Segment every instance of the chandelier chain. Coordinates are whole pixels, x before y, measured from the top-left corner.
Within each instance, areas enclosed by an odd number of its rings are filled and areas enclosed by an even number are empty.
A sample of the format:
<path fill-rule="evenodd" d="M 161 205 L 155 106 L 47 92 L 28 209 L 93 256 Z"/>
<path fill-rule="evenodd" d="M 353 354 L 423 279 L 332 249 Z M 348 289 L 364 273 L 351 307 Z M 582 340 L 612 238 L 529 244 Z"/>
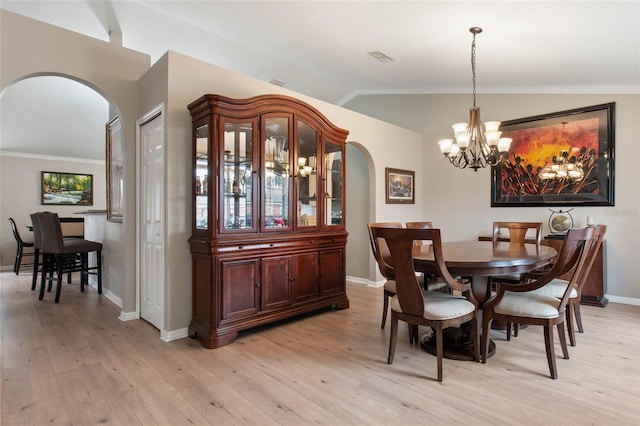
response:
<path fill-rule="evenodd" d="M 472 73 L 473 93 L 473 105 L 475 108 L 476 104 L 476 35 L 474 32 L 473 36 L 471 56 Z"/>

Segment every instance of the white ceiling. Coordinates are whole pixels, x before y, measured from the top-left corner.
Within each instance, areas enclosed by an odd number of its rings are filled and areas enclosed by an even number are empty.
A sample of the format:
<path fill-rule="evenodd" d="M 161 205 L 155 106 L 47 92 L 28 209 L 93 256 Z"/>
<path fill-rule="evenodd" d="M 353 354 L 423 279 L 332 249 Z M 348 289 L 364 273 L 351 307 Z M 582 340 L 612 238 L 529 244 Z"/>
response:
<path fill-rule="evenodd" d="M 359 94 L 386 93 L 471 93 L 470 51 L 472 36 L 467 29 L 480 25 L 484 30 L 477 38 L 477 92 L 483 93 L 640 93 L 640 1 L 234 1 L 22 1 L 2 0 L 0 8 L 107 41 L 109 32 L 121 33 L 124 47 L 150 54 L 153 63 L 169 49 L 267 81 L 279 80 L 288 88 L 332 103 L 343 104 Z M 395 60 L 381 64 L 366 54 L 371 51 L 381 51 Z M 11 108 L 2 98 L 2 109 Z M 4 129 L 0 149 L 5 146 Z M 39 100 L 48 92 L 39 91 Z"/>

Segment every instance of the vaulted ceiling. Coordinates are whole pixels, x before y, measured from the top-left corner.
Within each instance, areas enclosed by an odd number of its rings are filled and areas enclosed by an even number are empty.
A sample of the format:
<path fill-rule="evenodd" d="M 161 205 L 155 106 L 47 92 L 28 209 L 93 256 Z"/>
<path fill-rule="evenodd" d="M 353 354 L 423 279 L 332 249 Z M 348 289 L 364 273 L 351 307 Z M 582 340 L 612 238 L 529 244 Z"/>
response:
<path fill-rule="evenodd" d="M 121 34 L 123 46 L 149 54 L 154 62 L 169 49 L 333 103 L 343 104 L 359 94 L 410 93 L 470 93 L 472 84 L 470 58 L 472 35 L 468 32 L 471 26 L 483 27 L 483 32 L 477 36 L 477 93 L 640 93 L 640 1 L 256 1 L 24 1 L 2 0 L 1 8 L 99 39 L 109 40 L 109 33 Z M 379 51 L 394 60 L 382 63 L 367 53 Z"/>

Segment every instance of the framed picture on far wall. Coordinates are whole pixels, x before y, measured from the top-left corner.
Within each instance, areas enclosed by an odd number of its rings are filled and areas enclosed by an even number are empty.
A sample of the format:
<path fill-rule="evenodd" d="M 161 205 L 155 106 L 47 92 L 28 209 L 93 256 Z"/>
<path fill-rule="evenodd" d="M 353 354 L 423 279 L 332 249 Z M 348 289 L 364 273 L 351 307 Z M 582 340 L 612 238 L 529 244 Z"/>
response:
<path fill-rule="evenodd" d="M 502 122 L 502 137 L 508 137 L 512 139 L 507 160 L 492 168 L 491 207 L 548 206 L 614 206 L 614 187 L 615 103 L 604 104 Z"/>
<path fill-rule="evenodd" d="M 385 168 L 385 172 L 386 176 L 385 180 L 386 184 L 385 186 L 386 204 L 415 204 L 415 172 L 413 171 L 390 168 Z"/>
<path fill-rule="evenodd" d="M 107 184 L 107 220 L 111 222 L 122 222 L 124 209 L 124 150 L 122 136 L 122 126 L 119 117 L 115 117 L 106 124 L 106 146 L 107 156 L 106 160 L 107 164 L 106 172 Z"/>
<path fill-rule="evenodd" d="M 89 206 L 93 205 L 93 175 L 89 174 L 65 173 L 59 172 L 41 171 L 41 205 L 76 205 Z"/>

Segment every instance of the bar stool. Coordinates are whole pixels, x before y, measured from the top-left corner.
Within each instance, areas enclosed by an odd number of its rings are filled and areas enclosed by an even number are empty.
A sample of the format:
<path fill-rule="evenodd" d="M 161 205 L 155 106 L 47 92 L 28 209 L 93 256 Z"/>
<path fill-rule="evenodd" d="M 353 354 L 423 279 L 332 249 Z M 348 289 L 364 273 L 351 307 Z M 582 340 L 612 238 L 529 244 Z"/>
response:
<path fill-rule="evenodd" d="M 56 213 L 46 212 L 35 213 L 37 217 L 34 223 L 34 232 L 36 222 L 38 223 L 42 254 L 48 256 L 48 260 L 43 260 L 42 277 L 39 296 L 39 300 L 43 299 L 45 286 L 47 281 L 51 283 L 56 280 L 55 304 L 59 302 L 63 274 L 79 271 L 81 275 L 80 287 L 82 292 L 88 281 L 88 275 L 97 275 L 98 294 L 102 294 L 102 282 L 101 259 L 102 243 L 77 238 L 71 239 L 63 239 L 59 218 Z M 89 252 L 96 252 L 96 266 L 90 267 L 88 263 L 88 256 Z M 50 278 L 46 277 L 50 271 Z"/>

